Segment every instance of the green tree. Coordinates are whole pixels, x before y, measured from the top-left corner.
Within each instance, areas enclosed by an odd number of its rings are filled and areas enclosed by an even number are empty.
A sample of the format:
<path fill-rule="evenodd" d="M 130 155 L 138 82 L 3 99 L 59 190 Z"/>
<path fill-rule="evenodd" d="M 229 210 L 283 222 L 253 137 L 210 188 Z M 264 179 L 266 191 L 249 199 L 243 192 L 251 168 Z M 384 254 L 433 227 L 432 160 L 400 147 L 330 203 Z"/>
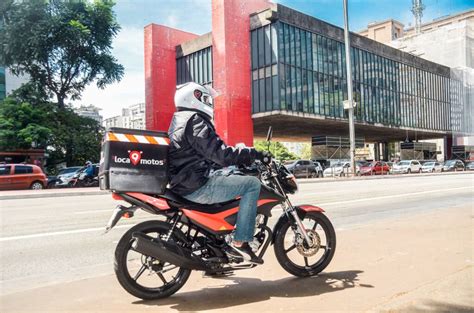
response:
<path fill-rule="evenodd" d="M 43 94 L 31 83 L 22 86 L 11 95 L 0 102 L 0 150 L 29 149 L 35 142 L 35 147 L 46 149 L 49 155 L 47 167 L 52 168 L 59 163 L 66 162 L 67 166 L 84 164 L 88 160 L 98 163 L 100 154 L 100 145 L 103 134 L 103 129 L 98 122 L 92 119 L 79 116 L 67 105 L 63 108 L 58 107 L 55 103 L 48 102 Z"/>
<path fill-rule="evenodd" d="M 40 107 L 34 106 L 27 102 L 18 103 L 14 100 L 10 98 L 6 98 L 0 106 L 0 150 L 10 150 L 13 148 L 26 149 L 31 148 L 33 144 L 39 148 L 45 148 L 52 131 L 49 127 L 45 126 L 45 122 L 48 118 L 48 110 L 46 105 Z"/>
<path fill-rule="evenodd" d="M 303 147 L 301 154 L 301 159 L 307 159 L 307 160 L 311 159 L 312 155 L 312 148 L 310 143 L 305 143 L 304 142 Z"/>
<path fill-rule="evenodd" d="M 271 142 L 269 147 L 267 142 L 265 141 L 255 141 L 254 143 L 254 147 L 259 151 L 269 151 L 273 154 L 276 159 L 281 161 L 292 160 L 298 159 L 298 157 L 290 152 L 288 150 L 284 145 L 279 142 Z"/>
<path fill-rule="evenodd" d="M 123 68 L 111 54 L 112 41 L 120 29 L 112 9 L 115 2 L 108 0 L 97 0 L 93 1 L 79 0 L 35 0 L 21 1 L 6 0 L 0 7 L 0 16 L 2 27 L 0 34 L 0 63 L 10 68 L 14 74 L 26 74 L 50 96 L 56 95 L 59 108 L 64 108 L 66 99 L 80 99 L 81 93 L 87 85 L 95 81 L 99 88 L 103 88 L 108 84 L 118 81 L 123 77 Z"/>

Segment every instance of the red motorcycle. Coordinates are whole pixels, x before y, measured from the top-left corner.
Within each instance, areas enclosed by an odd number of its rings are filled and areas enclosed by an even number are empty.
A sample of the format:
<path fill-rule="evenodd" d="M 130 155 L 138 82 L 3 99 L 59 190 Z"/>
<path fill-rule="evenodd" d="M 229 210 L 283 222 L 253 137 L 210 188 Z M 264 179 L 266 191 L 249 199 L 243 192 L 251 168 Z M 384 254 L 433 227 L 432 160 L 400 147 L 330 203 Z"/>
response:
<path fill-rule="evenodd" d="M 156 195 L 132 192 L 112 193 L 115 199 L 128 202 L 130 206 L 118 205 L 107 225 L 107 231 L 113 228 L 122 217 L 132 217 L 137 208 L 162 217 L 137 224 L 126 232 L 119 241 L 115 251 L 115 272 L 119 282 L 130 294 L 145 300 L 164 298 L 174 294 L 185 284 L 193 270 L 204 271 L 208 274 L 224 275 L 237 270 L 253 268 L 256 264 L 247 262 L 235 254 L 229 245 L 239 209 L 239 199 L 208 205 L 193 203 L 168 190 L 164 194 Z M 258 206 L 254 239 L 249 244 L 257 255 L 262 258 L 270 244 L 273 244 L 275 255 L 280 265 L 290 274 L 302 277 L 316 275 L 325 269 L 333 258 L 336 246 L 336 238 L 335 231 L 330 221 L 319 207 L 310 205 L 293 206 L 288 195 L 296 192 L 298 187 L 294 177 L 285 166 L 272 161 L 268 164 L 257 162 L 251 167 L 238 169 L 234 174 L 253 175 L 259 178 L 262 184 Z M 272 229 L 267 225 L 272 214 L 277 206 L 281 207 L 283 212 Z"/>

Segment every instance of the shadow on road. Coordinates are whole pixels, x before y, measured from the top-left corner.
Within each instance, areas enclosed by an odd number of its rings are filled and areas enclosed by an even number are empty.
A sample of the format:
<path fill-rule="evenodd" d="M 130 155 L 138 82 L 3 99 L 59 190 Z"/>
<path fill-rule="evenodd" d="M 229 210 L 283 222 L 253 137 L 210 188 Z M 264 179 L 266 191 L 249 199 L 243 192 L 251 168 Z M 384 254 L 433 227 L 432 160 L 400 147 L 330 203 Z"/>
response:
<path fill-rule="evenodd" d="M 221 309 L 239 305 L 263 301 L 276 297 L 290 298 L 295 297 L 307 297 L 358 287 L 372 288 L 375 286 L 359 283 L 358 275 L 364 271 L 353 270 L 351 271 L 345 271 L 329 273 L 324 273 L 316 277 L 300 278 L 291 277 L 272 281 L 253 278 L 225 277 L 219 279 L 233 282 L 233 284 L 228 284 L 217 287 L 207 288 L 197 291 L 178 293 L 169 298 L 155 301 L 140 301 L 134 302 L 134 304 L 153 305 L 171 305 L 171 308 L 181 311 L 195 311 L 217 309 Z"/>

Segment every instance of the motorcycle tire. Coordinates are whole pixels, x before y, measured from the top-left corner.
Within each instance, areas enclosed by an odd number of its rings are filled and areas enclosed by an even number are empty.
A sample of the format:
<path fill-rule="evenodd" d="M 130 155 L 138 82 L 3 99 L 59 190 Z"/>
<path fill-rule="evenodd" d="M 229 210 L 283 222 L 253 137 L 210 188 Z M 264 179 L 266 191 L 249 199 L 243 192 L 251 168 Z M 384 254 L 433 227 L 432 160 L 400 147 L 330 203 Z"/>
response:
<path fill-rule="evenodd" d="M 115 251 L 115 257 L 114 268 L 116 276 L 120 284 L 127 292 L 136 297 L 146 300 L 154 300 L 168 297 L 177 292 L 186 282 L 191 274 L 191 270 L 187 269 L 179 268 L 178 272 L 172 281 L 169 281 L 174 283 L 166 286 L 166 284 L 158 288 L 151 288 L 140 285 L 137 281 L 132 278 L 128 270 L 127 263 L 127 258 L 128 252 L 131 248 L 133 241 L 132 234 L 135 232 L 140 232 L 146 234 L 153 233 L 162 234 L 166 234 L 169 232 L 171 225 L 161 221 L 147 221 L 138 224 L 128 230 L 119 241 Z M 179 229 L 175 229 L 170 237 L 174 240 L 181 241 L 185 241 L 185 236 Z"/>
<path fill-rule="evenodd" d="M 299 266 L 292 261 L 288 256 L 284 246 L 284 242 L 285 236 L 288 230 L 291 231 L 292 222 L 288 220 L 282 225 L 280 229 L 276 230 L 276 233 L 274 245 L 274 251 L 277 259 L 282 268 L 294 276 L 303 277 L 313 276 L 323 271 L 330 263 L 334 255 L 336 247 L 336 236 L 334 228 L 330 221 L 323 213 L 317 212 L 311 212 L 306 214 L 305 219 L 309 217 L 322 226 L 326 234 L 327 243 L 328 249 L 323 256 L 324 257 L 313 266 Z"/>

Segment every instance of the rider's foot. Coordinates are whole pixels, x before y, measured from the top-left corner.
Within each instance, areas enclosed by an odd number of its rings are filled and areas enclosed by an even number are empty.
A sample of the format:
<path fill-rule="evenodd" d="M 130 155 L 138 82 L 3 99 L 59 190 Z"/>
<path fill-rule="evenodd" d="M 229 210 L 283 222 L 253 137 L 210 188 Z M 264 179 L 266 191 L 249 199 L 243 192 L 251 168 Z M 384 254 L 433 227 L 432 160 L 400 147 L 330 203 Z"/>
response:
<path fill-rule="evenodd" d="M 265 262 L 255 254 L 247 242 L 243 242 L 241 245 L 231 244 L 230 247 L 241 255 L 244 259 L 245 260 L 251 262 L 251 263 L 262 264 Z"/>

